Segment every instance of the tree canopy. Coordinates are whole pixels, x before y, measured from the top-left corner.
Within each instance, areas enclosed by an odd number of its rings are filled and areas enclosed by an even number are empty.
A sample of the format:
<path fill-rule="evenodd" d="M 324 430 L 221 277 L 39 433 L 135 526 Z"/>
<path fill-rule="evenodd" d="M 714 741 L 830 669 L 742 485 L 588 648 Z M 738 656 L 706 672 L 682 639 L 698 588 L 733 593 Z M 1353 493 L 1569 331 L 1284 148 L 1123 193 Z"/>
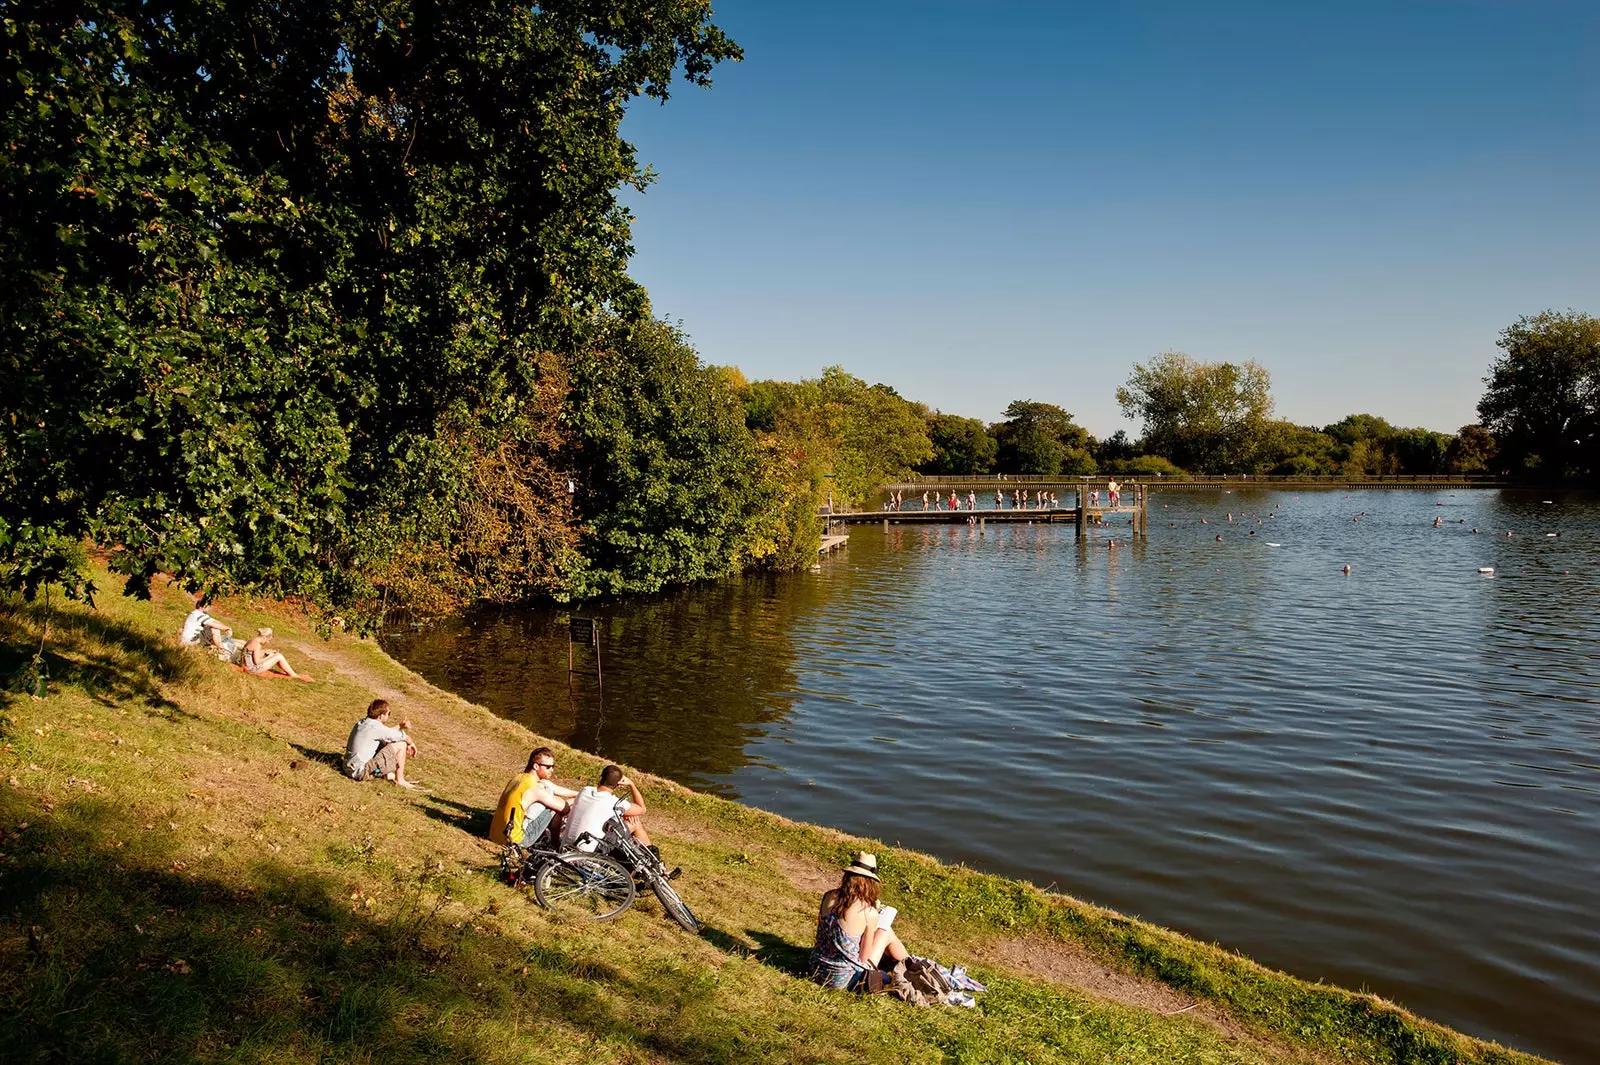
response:
<path fill-rule="evenodd" d="M 0 576 L 27 591 L 46 579 L 79 584 L 59 545 L 89 538 L 114 548 L 113 562 L 137 592 L 160 570 L 195 586 L 246 586 L 328 602 L 362 601 L 403 543 L 449 540 L 482 455 L 541 436 L 530 420 L 551 361 L 543 353 L 575 351 L 602 310 L 640 317 L 646 296 L 626 274 L 630 218 L 615 196 L 620 185 L 648 182 L 618 128 L 627 102 L 640 94 L 664 100 L 675 73 L 704 84 L 714 63 L 740 53 L 710 21 L 705 0 L 556 1 L 533 6 L 490 0 L 246 7 L 210 2 L 98 0 L 67 6 L 3 2 L 0 210 L 0 371 L 8 385 L 0 427 Z"/>
<path fill-rule="evenodd" d="M 932 457 L 918 467 L 919 472 L 950 475 L 978 475 L 995 471 L 999 444 L 980 419 L 935 412 L 927 416 L 927 430 L 933 452 Z"/>
<path fill-rule="evenodd" d="M 1016 400 L 1003 412 L 1006 420 L 993 428 L 997 439 L 1000 469 L 1013 473 L 1055 475 L 1061 474 L 1076 475 L 1092 473 L 1096 467 L 1093 456 L 1094 440 L 1087 431 L 1075 423 L 1070 413 L 1060 406 L 1031 400 Z"/>
<path fill-rule="evenodd" d="M 660 322 L 628 323 L 617 321 L 597 344 L 574 360 L 567 416 L 575 441 L 575 501 L 580 523 L 580 549 L 572 554 L 564 594 L 576 597 L 660 591 L 664 587 L 737 573 L 773 552 L 772 526 L 780 494 L 762 472 L 736 384 L 724 371 L 703 366 L 679 330 Z"/>
<path fill-rule="evenodd" d="M 1183 468 L 1203 472 L 1253 472 L 1260 459 L 1260 446 L 1273 410 L 1269 373 L 1257 363 L 1202 363 L 1180 352 L 1169 351 L 1158 356 L 1147 365 L 1136 364 L 1126 384 L 1115 395 L 1124 415 L 1143 421 L 1143 450 L 1163 456 Z"/>
<path fill-rule="evenodd" d="M 1502 332 L 1497 342 L 1502 354 L 1492 363 L 1478 410 L 1483 426 L 1498 442 L 1502 460 L 1516 470 L 1547 479 L 1593 478 L 1600 469 L 1600 319 L 1574 311 L 1558 312 L 1551 310 L 1519 319 Z"/>

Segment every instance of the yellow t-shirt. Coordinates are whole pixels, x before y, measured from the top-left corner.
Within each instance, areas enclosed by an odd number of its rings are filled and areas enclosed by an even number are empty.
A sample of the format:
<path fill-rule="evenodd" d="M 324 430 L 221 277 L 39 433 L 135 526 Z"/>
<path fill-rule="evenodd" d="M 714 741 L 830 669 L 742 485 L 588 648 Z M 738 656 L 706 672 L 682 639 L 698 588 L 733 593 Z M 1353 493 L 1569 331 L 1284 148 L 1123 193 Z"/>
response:
<path fill-rule="evenodd" d="M 499 800 L 491 822 L 489 837 L 495 843 L 522 843 L 521 834 L 526 811 L 533 801 L 532 792 L 541 786 L 537 772 L 519 774 L 508 783 Z"/>

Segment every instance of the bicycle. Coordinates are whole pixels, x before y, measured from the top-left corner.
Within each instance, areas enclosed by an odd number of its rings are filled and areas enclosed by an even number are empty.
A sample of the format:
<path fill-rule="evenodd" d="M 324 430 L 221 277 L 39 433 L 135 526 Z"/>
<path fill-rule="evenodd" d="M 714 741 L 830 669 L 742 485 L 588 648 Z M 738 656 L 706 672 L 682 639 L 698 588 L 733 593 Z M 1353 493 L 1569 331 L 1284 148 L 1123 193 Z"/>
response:
<path fill-rule="evenodd" d="M 553 911 L 583 913 L 592 920 L 605 921 L 614 919 L 630 907 L 637 895 L 633 872 L 620 862 L 606 855 L 560 850 L 550 845 L 547 834 L 529 846 L 508 844 L 501 853 L 502 875 L 512 887 L 521 887 L 531 883 L 536 901 L 545 908 Z"/>
<path fill-rule="evenodd" d="M 637 885 L 651 888 L 670 918 L 691 934 L 699 934 L 698 920 L 670 882 L 677 874 L 678 870 L 668 871 L 657 853 L 634 839 L 619 815 L 614 815 L 606 822 L 603 839 L 597 841 L 597 855 L 602 855 L 628 869 Z M 595 839 L 585 832 L 579 842 Z"/>

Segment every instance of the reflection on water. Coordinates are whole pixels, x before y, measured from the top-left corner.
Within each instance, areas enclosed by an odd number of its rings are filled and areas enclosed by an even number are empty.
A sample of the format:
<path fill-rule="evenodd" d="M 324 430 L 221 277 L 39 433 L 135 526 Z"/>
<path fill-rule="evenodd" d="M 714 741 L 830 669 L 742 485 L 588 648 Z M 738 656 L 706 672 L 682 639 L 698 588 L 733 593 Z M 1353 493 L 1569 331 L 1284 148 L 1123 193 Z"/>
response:
<path fill-rule="evenodd" d="M 385 646 L 434 682 L 553 738 L 710 791 L 736 795 L 731 779 L 738 770 L 759 762 L 746 748 L 792 709 L 797 685 L 787 635 L 822 605 L 822 590 L 813 580 L 775 576 L 711 585 L 689 594 L 640 602 L 614 603 L 581 612 L 598 620 L 601 644 L 598 654 L 581 644 L 572 650 L 573 673 L 568 676 L 568 614 L 554 611 L 478 612 L 420 633 L 390 633 Z"/>
<path fill-rule="evenodd" d="M 548 610 L 483 616 L 389 641 L 393 651 L 427 677 L 549 736 L 798 818 L 836 825 L 1058 888 L 1230 946 L 1301 975 L 1374 990 L 1449 1024 L 1570 1061 L 1600 1061 L 1600 934 L 1593 921 L 1600 836 L 1600 503 L 1590 496 L 1461 491 L 1210 492 L 1156 494 L 1147 542 L 1129 543 L 1126 527 L 1095 531 L 1082 543 L 1064 526 L 864 527 L 815 574 L 727 583 L 659 600 L 595 608 L 604 628 L 604 714 L 584 652 L 569 700 L 564 616 Z"/>

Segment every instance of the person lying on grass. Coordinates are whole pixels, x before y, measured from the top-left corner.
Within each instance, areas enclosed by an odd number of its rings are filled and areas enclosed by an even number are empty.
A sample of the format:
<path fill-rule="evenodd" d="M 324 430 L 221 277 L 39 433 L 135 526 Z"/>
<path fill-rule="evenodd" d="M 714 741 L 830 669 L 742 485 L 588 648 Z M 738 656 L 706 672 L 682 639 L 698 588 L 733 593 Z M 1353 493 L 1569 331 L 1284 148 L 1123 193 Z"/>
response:
<path fill-rule="evenodd" d="M 257 635 L 245 643 L 239 664 L 246 672 L 256 675 L 267 675 L 275 672 L 280 675 L 299 680 L 311 681 L 310 677 L 296 672 L 290 665 L 283 654 L 266 647 L 265 641 L 274 634 L 270 627 L 258 628 Z"/>
<path fill-rule="evenodd" d="M 408 790 L 418 786 L 405 777 L 407 759 L 416 755 L 417 748 L 408 735 L 411 723 L 405 719 L 397 729 L 389 724 L 390 707 L 386 700 L 376 699 L 369 705 L 365 717 L 353 727 L 348 739 L 342 768 L 345 774 L 355 781 L 386 779 Z"/>
<path fill-rule="evenodd" d="M 890 926 L 896 911 L 880 906 L 881 887 L 875 855 L 859 851 L 844 871 L 840 886 L 825 893 L 820 903 L 814 948 L 810 956 L 810 976 L 822 986 L 855 991 L 876 990 L 871 978 L 882 969 L 886 958 L 891 965 L 905 961 L 910 955 Z"/>
<path fill-rule="evenodd" d="M 579 792 L 554 783 L 555 759 L 549 747 L 537 747 L 530 754 L 525 771 L 511 780 L 502 793 L 491 822 L 490 839 L 498 844 L 513 844 L 529 847 L 537 843 L 548 828 L 556 838 L 560 838 L 562 815 Z"/>

